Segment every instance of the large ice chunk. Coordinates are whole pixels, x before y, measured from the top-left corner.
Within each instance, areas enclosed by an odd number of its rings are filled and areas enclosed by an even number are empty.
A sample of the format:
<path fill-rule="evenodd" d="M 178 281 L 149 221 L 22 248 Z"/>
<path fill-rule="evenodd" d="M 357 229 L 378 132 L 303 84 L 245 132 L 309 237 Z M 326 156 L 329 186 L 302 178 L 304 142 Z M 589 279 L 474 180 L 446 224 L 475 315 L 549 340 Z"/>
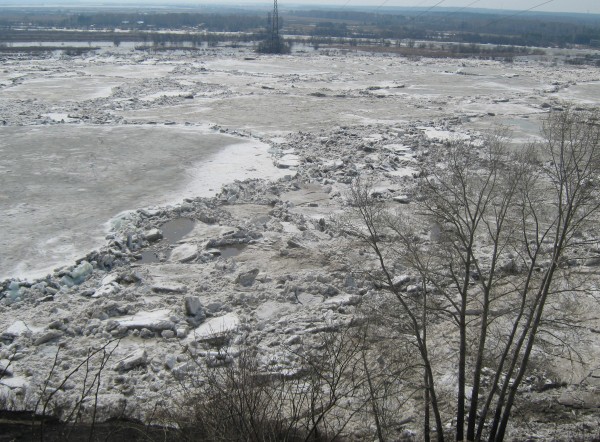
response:
<path fill-rule="evenodd" d="M 174 330 L 175 324 L 170 319 L 170 310 L 166 309 L 158 309 L 160 310 L 148 311 L 141 311 L 132 316 L 118 320 L 119 325 L 126 327 L 129 329 L 140 329 L 145 328 L 152 331 L 157 332 L 165 330 Z"/>
<path fill-rule="evenodd" d="M 240 319 L 235 313 L 229 313 L 228 314 L 210 319 L 202 324 L 190 333 L 187 341 L 207 341 L 218 340 L 237 330 L 240 324 Z"/>

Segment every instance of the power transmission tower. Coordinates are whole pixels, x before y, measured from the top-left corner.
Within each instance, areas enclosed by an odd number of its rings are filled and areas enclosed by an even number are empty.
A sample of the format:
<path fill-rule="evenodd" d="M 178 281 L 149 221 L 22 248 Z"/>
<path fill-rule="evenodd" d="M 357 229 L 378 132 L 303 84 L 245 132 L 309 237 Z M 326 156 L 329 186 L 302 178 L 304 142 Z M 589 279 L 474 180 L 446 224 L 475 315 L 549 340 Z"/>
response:
<path fill-rule="evenodd" d="M 279 41 L 279 26 L 278 7 L 277 0 L 274 0 L 274 5 L 272 17 L 272 22 L 271 37 L 272 41 Z"/>
<path fill-rule="evenodd" d="M 267 35 L 265 40 L 260 43 L 257 50 L 259 53 L 280 54 L 290 53 L 290 46 L 283 41 L 279 33 L 280 24 L 278 10 L 278 4 L 277 0 L 274 0 L 274 5 L 272 14 L 270 13 L 268 17 L 268 26 L 270 25 L 271 29 L 267 29 Z"/>

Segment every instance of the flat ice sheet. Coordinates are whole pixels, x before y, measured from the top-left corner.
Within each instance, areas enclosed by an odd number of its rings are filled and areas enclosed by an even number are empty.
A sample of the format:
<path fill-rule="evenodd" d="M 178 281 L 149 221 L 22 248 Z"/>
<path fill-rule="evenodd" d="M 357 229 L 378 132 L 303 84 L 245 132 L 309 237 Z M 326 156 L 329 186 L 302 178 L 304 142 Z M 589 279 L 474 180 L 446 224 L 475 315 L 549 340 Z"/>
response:
<path fill-rule="evenodd" d="M 217 192 L 224 183 L 240 178 L 267 176 L 274 170 L 267 145 L 213 132 L 201 127 L 161 126 L 112 126 L 55 125 L 51 126 L 7 127 L 0 129 L 0 247 L 0 279 L 15 276 L 41 276 L 102 244 L 106 220 L 125 210 L 177 202 L 188 196 L 208 196 Z"/>

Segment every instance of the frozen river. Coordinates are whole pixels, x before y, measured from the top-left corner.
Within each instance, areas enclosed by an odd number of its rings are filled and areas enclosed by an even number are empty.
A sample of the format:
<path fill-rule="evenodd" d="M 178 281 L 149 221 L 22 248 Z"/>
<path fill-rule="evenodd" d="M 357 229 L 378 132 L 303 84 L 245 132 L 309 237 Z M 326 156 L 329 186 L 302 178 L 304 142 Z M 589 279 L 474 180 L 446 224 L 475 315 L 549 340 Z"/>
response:
<path fill-rule="evenodd" d="M 238 178 L 279 176 L 288 172 L 275 169 L 267 149 L 288 132 L 321 130 L 337 126 L 392 125 L 407 121 L 434 127 L 442 119 L 452 119 L 458 131 L 484 131 L 507 124 L 518 143 L 535 138 L 543 113 L 567 100 L 583 105 L 600 104 L 600 68 L 565 66 L 550 57 L 512 62 L 464 60 L 412 60 L 384 54 L 302 53 L 281 57 L 257 56 L 246 49 L 207 49 L 191 55 L 182 53 L 146 54 L 123 47 L 77 57 L 6 58 L 0 78 L 0 278 L 41 276 L 102 244 L 108 220 L 124 210 L 175 203 L 186 197 L 214 194 L 225 183 Z M 210 128 L 214 125 L 245 136 L 235 136 Z"/>
<path fill-rule="evenodd" d="M 0 279 L 17 275 L 31 277 L 44 275 L 59 265 L 67 263 L 84 252 L 102 244 L 108 220 L 124 210 L 179 202 L 186 197 L 214 195 L 222 185 L 236 178 L 260 177 L 274 173 L 267 145 L 217 133 L 204 128 L 137 126 L 55 126 L 7 127 L 0 129 L 0 228 L 3 233 L 0 239 Z"/>

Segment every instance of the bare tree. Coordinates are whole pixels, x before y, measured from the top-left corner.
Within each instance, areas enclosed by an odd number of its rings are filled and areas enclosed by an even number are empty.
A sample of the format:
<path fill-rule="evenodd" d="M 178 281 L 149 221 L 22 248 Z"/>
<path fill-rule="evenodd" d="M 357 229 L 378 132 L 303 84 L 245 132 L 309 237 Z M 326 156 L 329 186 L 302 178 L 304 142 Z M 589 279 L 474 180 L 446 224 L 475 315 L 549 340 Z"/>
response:
<path fill-rule="evenodd" d="M 582 243 L 581 237 L 589 229 L 589 223 L 600 207 L 599 192 L 596 181 L 600 167 L 600 127 L 598 112 L 577 112 L 567 107 L 565 111 L 553 113 L 543 124 L 544 142 L 536 147 L 542 167 L 535 195 L 525 185 L 520 203 L 523 239 L 519 257 L 527 267 L 522 294 L 524 304 L 528 303 L 528 309 L 520 308 L 518 318 L 514 323 L 510 336 L 510 344 L 514 343 L 507 370 L 498 397 L 489 439 L 499 441 L 503 440 L 517 390 L 526 372 L 530 356 L 540 329 L 549 297 L 553 294 L 563 259 L 572 247 Z M 542 273 L 535 279 L 533 274 L 539 267 Z M 537 183 L 526 183 L 532 187 Z M 509 382 L 514 375 L 514 382 Z"/>
<path fill-rule="evenodd" d="M 568 108 L 549 115 L 543 126 L 544 141 L 515 153 L 509 149 L 502 133 L 489 137 L 482 147 L 459 143 L 432 155 L 418 189 L 420 203 L 418 211 L 411 216 L 393 211 L 373 196 L 368 184 L 357 182 L 351 188 L 350 200 L 353 214 L 340 222 L 341 231 L 358 239 L 371 249 L 379 268 L 369 274 L 393 296 L 405 316 L 423 364 L 425 396 L 424 438 L 429 438 L 429 409 L 433 414 L 438 440 L 444 440 L 441 409 L 434 366 L 438 365 L 429 348 L 431 341 L 439 342 L 440 336 L 432 335 L 431 323 L 453 324 L 457 335 L 454 364 L 457 375 L 456 404 L 453 408 L 456 440 L 503 440 L 518 389 L 527 371 L 529 361 L 544 323 L 545 309 L 561 289 L 559 283 L 571 248 L 581 246 L 590 235 L 588 222 L 598 213 L 597 175 L 600 169 L 600 128 L 597 112 L 577 112 Z M 418 280 L 418 288 L 409 293 L 394 272 L 404 265 Z M 492 373 L 489 387 L 481 381 L 484 367 Z M 433 226 L 430 236 L 423 235 L 423 225 Z"/>
<path fill-rule="evenodd" d="M 356 180 L 351 187 L 350 199 L 354 213 L 358 218 L 358 225 L 353 218 L 347 218 L 340 220 L 340 229 L 345 233 L 356 237 L 372 249 L 379 265 L 379 271 L 371 272 L 371 277 L 381 283 L 383 287 L 393 294 L 407 320 L 409 331 L 415 339 L 415 343 L 423 364 L 424 378 L 424 385 L 426 390 L 427 404 L 424 416 L 428 416 L 429 405 L 433 413 L 438 431 L 438 440 L 443 441 L 442 422 L 435 386 L 435 381 L 428 347 L 427 332 L 427 298 L 418 299 L 404 296 L 393 275 L 393 260 L 398 257 L 396 248 L 402 244 L 410 245 L 410 235 L 404 235 L 403 230 L 395 219 L 390 216 L 384 205 L 375 199 L 370 185 Z M 427 418 L 424 423 L 425 429 L 425 438 L 429 441 L 429 423 Z M 396 232 L 401 233 L 392 241 L 389 232 Z M 413 258 L 418 259 L 419 255 L 415 254 Z"/>

